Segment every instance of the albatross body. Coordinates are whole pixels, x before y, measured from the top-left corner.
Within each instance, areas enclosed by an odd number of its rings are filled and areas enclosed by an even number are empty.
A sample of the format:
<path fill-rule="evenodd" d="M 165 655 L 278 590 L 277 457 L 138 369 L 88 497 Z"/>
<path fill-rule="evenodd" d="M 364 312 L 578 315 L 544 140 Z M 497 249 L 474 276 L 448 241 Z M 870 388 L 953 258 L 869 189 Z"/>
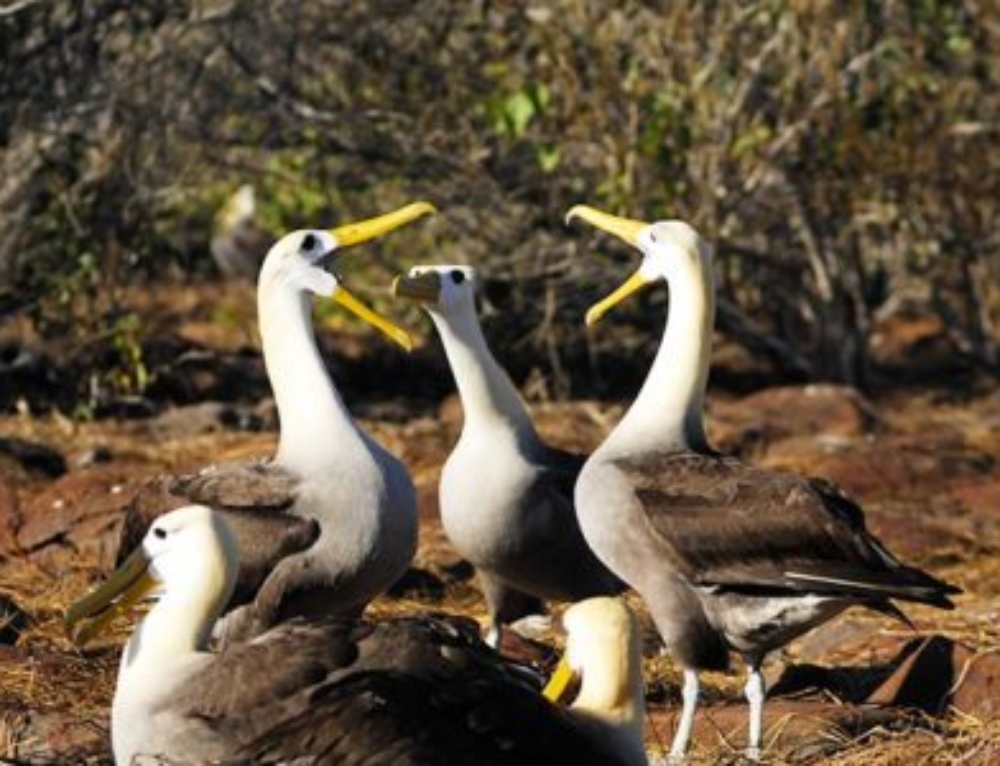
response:
<path fill-rule="evenodd" d="M 153 593 L 158 599 L 124 648 L 112 709 L 112 742 L 116 764 L 129 764 L 146 757 L 169 763 L 260 763 L 333 764 L 392 763 L 419 765 L 574 763 L 579 764 L 645 764 L 642 746 L 643 702 L 638 636 L 631 613 L 613 598 L 588 601 L 567 612 L 567 655 L 545 696 L 561 697 L 567 675 L 583 675 L 578 700 L 569 711 L 555 705 L 460 624 L 416 616 L 374 625 L 342 619 L 315 622 L 287 621 L 244 643 L 231 644 L 217 654 L 206 651 L 206 640 L 233 587 L 237 570 L 236 541 L 223 516 L 203 506 L 187 506 L 156 519 L 140 547 L 105 584 L 69 609 L 66 620 L 71 635 L 81 643 L 107 624 L 101 613 L 118 597 L 118 611 Z"/>
<path fill-rule="evenodd" d="M 419 301 L 431 317 L 442 340 L 463 404 L 464 422 L 460 438 L 443 467 L 439 491 L 442 526 L 456 550 L 477 568 L 492 619 L 488 639 L 494 646 L 499 639 L 501 625 L 543 610 L 542 600 L 569 601 L 620 592 L 625 586 L 592 553 L 580 531 L 572 499 L 573 486 L 585 458 L 547 446 L 539 437 L 517 389 L 488 349 L 475 309 L 476 273 L 468 266 L 417 266 L 394 282 L 394 294 Z"/>
<path fill-rule="evenodd" d="M 642 266 L 632 278 L 587 313 L 587 324 L 594 324 L 610 307 L 646 284 L 665 279 L 671 292 L 666 332 L 648 377 L 630 410 L 585 465 L 576 487 L 576 503 L 584 536 L 603 561 L 642 595 L 670 652 L 684 669 L 683 712 L 670 755 L 682 758 L 690 735 L 698 691 L 698 670 L 726 668 L 731 651 L 742 655 L 748 666 L 747 696 L 750 703 L 749 756 L 759 755 L 764 689 L 760 668 L 765 655 L 851 606 L 860 605 L 899 616 L 893 598 L 952 608 L 948 596 L 959 590 L 897 560 L 866 530 L 862 510 L 831 483 L 752 466 L 711 451 L 706 438 L 702 412 L 715 310 L 710 248 L 689 225 L 675 220 L 648 224 L 612 216 L 580 205 L 569 213 L 617 236 L 643 252 Z"/>
<path fill-rule="evenodd" d="M 240 547 L 242 563 L 228 617 L 218 632 L 229 641 L 248 637 L 287 617 L 298 615 L 359 615 L 369 601 L 392 585 L 409 568 L 417 543 L 417 515 L 414 489 L 405 467 L 357 425 L 331 380 L 316 343 L 311 316 L 312 296 L 330 297 L 409 349 L 407 334 L 358 302 L 323 264 L 337 248 L 371 239 L 434 210 L 425 203 L 416 203 L 384 216 L 330 230 L 305 230 L 287 234 L 271 248 L 261 268 L 257 294 L 263 354 L 280 418 L 280 439 L 273 461 L 222 465 L 197 475 L 168 480 L 167 498 L 139 499 L 126 520 L 119 549 L 119 560 L 139 542 L 154 517 L 183 503 L 202 503 L 225 511 Z"/>

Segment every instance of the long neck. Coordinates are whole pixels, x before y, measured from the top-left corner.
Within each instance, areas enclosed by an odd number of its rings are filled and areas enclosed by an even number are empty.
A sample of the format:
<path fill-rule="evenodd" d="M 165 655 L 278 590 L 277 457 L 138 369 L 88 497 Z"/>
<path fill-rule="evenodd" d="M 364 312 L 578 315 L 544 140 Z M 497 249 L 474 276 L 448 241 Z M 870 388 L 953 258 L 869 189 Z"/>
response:
<path fill-rule="evenodd" d="M 359 432 L 329 376 L 316 343 L 311 317 L 311 302 L 307 295 L 283 286 L 267 289 L 263 284 L 258 290 L 259 322 L 266 368 L 274 394 L 280 422 L 280 437 L 275 462 L 303 474 L 318 464 L 330 462 L 332 449 L 348 448 L 363 440 Z"/>
<path fill-rule="evenodd" d="M 703 418 L 703 406 L 710 358 L 715 305 L 710 266 L 703 258 L 699 262 L 679 264 L 669 279 L 670 300 L 666 329 L 652 367 L 634 403 L 602 447 L 622 451 L 639 451 L 649 449 L 707 449 Z"/>
<path fill-rule="evenodd" d="M 572 705 L 573 711 L 593 721 L 603 729 L 605 737 L 615 739 L 615 749 L 630 763 L 646 764 L 644 744 L 645 693 L 642 675 L 641 652 L 636 635 L 629 639 L 627 652 L 607 651 L 584 667 L 583 682 L 579 693 Z"/>
<path fill-rule="evenodd" d="M 465 420 L 462 434 L 474 433 L 499 426 L 511 428 L 523 439 L 538 440 L 535 431 L 520 395 L 507 374 L 490 353 L 474 310 L 447 315 L 435 311 L 429 312 L 439 332 L 462 400 Z"/>
<path fill-rule="evenodd" d="M 225 598 L 209 598 L 203 593 L 167 592 L 148 613 L 132 635 L 123 653 L 120 673 L 123 678 L 138 677 L 199 652 L 205 651 L 212 626 L 218 617 L 225 602 Z"/>

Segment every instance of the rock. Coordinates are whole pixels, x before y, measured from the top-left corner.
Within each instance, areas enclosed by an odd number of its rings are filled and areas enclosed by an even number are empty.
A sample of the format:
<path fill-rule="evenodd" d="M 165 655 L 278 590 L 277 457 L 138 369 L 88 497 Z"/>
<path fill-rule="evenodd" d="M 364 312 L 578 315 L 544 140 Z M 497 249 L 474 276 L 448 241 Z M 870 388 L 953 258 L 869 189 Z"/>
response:
<path fill-rule="evenodd" d="M 21 555 L 30 556 L 34 562 L 56 573 L 83 566 L 96 566 L 103 570 L 113 562 L 124 511 L 134 491 L 133 483 L 135 479 L 125 466 L 112 465 L 95 467 L 66 475 L 39 494 L 22 504 L 19 523 L 16 530 L 16 544 Z"/>
<path fill-rule="evenodd" d="M 911 641 L 904 647 L 895 671 L 865 700 L 870 704 L 893 705 L 916 709 L 932 715 L 941 715 L 951 708 L 965 715 L 985 722 L 1000 717 L 1000 653 L 979 653 L 940 635 Z"/>
<path fill-rule="evenodd" d="M 765 461 L 768 465 L 828 479 L 860 498 L 926 499 L 931 492 L 946 489 L 950 483 L 986 476 L 994 470 L 998 458 L 981 449 L 967 444 L 960 433 L 945 429 L 937 432 L 922 432 L 918 434 L 878 434 L 866 438 L 837 441 L 800 437 L 783 440 L 770 448 Z"/>
<path fill-rule="evenodd" d="M 0 482 L 0 554 L 11 555 L 18 549 L 16 540 L 17 530 L 21 523 L 21 515 L 17 496 L 13 489 L 4 482 Z"/>
<path fill-rule="evenodd" d="M 29 473 L 35 473 L 50 478 L 59 477 L 67 471 L 65 458 L 56 450 L 46 445 L 14 437 L 0 438 L 0 454 L 14 461 Z"/>
<path fill-rule="evenodd" d="M 713 442 L 725 452 L 747 455 L 766 453 L 772 443 L 792 437 L 814 437 L 818 435 L 844 437 L 856 437 L 880 431 L 882 424 L 872 404 L 853 388 L 827 384 L 812 384 L 803 386 L 788 386 L 765 389 L 736 401 L 713 400 L 710 423 Z"/>
<path fill-rule="evenodd" d="M 163 438 L 179 439 L 223 430 L 223 418 L 226 407 L 222 402 L 208 401 L 197 404 L 170 407 L 152 421 L 150 426 L 154 433 Z"/>

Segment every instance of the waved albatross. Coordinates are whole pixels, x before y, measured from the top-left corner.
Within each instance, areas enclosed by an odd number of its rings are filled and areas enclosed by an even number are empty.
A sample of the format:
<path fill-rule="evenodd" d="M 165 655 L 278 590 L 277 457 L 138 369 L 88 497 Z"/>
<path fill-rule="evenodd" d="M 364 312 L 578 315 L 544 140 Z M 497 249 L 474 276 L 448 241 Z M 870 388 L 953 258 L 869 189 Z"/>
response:
<path fill-rule="evenodd" d="M 277 452 L 270 462 L 224 464 L 195 475 L 166 480 L 166 492 L 140 494 L 128 512 L 119 544 L 118 562 L 139 543 L 153 518 L 181 504 L 202 503 L 226 512 L 241 549 L 241 567 L 229 616 L 218 632 L 226 641 L 244 638 L 293 615 L 355 615 L 406 572 L 416 549 L 417 517 L 414 487 L 404 466 L 356 424 L 331 380 L 316 343 L 311 316 L 311 296 L 330 298 L 409 349 L 408 335 L 357 301 L 345 288 L 338 277 L 323 267 L 337 249 L 370 240 L 434 211 L 428 203 L 413 203 L 389 214 L 328 230 L 305 230 L 288 233 L 271 248 L 261 268 L 257 289 L 259 324 L 265 362 L 281 424 Z"/>
<path fill-rule="evenodd" d="M 393 284 L 394 295 L 417 300 L 430 315 L 440 336 L 463 403 L 464 421 L 460 438 L 443 467 L 440 483 L 440 509 L 443 528 L 457 551 L 478 569 L 491 620 L 487 641 L 495 646 L 499 644 L 501 625 L 544 610 L 541 600 L 569 601 L 621 592 L 625 586 L 592 553 L 581 534 L 572 501 L 574 483 L 586 458 L 550 447 L 542 441 L 515 386 L 488 349 L 475 309 L 476 273 L 470 266 L 414 266 L 407 276 L 398 276 Z"/>
<path fill-rule="evenodd" d="M 579 695 L 570 710 L 555 706 L 463 625 L 420 616 L 375 624 L 333 618 L 318 622 L 290 620 L 245 643 L 232 644 L 217 654 L 206 651 L 206 640 L 234 585 L 237 545 L 225 519 L 205 506 L 188 506 L 156 519 L 142 544 L 106 583 L 67 610 L 66 627 L 76 641 L 93 634 L 93 623 L 116 597 L 127 606 L 153 594 L 158 599 L 124 647 L 112 707 L 111 732 L 115 763 L 128 764 L 148 758 L 171 763 L 394 763 L 433 766 L 476 764 L 646 764 L 642 740 L 644 708 L 638 633 L 632 613 L 619 600 L 607 598 L 585 601 L 566 611 L 567 653 L 545 696 L 561 696 L 567 667 L 582 678 Z"/>
<path fill-rule="evenodd" d="M 669 651 L 684 669 L 683 709 L 670 757 L 682 758 L 689 740 L 698 693 L 698 670 L 725 669 L 730 651 L 742 655 L 749 669 L 745 692 L 751 708 L 747 755 L 759 758 L 764 690 L 760 668 L 765 655 L 855 604 L 904 618 L 890 600 L 897 599 L 953 609 L 949 596 L 959 590 L 894 558 L 866 529 L 862 509 L 829 482 L 756 467 L 712 451 L 707 444 L 702 411 L 709 364 L 714 312 L 711 248 L 688 224 L 678 221 L 642 222 L 615 217 L 586 206 L 576 206 L 566 216 L 584 220 L 639 249 L 644 259 L 632 278 L 587 312 L 587 325 L 595 324 L 611 307 L 645 285 L 665 279 L 670 289 L 669 315 L 663 340 L 643 387 L 623 419 L 589 459 L 576 485 L 576 504 L 583 533 L 599 557 L 642 595 Z"/>

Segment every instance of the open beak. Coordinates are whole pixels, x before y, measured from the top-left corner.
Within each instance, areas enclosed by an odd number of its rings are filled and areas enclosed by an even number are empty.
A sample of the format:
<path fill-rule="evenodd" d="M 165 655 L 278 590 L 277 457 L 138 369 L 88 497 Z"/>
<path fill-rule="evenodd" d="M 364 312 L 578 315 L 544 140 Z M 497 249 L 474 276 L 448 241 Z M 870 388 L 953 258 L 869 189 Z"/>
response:
<path fill-rule="evenodd" d="M 365 305 L 352 295 L 346 288 L 338 284 L 331 299 L 348 310 L 364 321 L 378 329 L 393 341 L 408 351 L 412 351 L 413 345 L 412 340 L 407 332 Z"/>
<path fill-rule="evenodd" d="M 585 315 L 585 323 L 589 327 L 597 323 L 610 309 L 647 285 L 652 283 L 639 272 L 636 272 L 612 293 L 591 307 Z"/>
<path fill-rule="evenodd" d="M 329 233 L 334 239 L 338 248 L 348 247 L 378 238 L 423 216 L 437 212 L 433 205 L 422 201 L 412 203 L 392 212 L 366 220 L 348 224 L 331 229 Z M 413 343 L 408 333 L 363 304 L 339 284 L 331 298 L 337 303 L 378 329 L 395 342 L 408 351 L 412 351 Z"/>
<path fill-rule="evenodd" d="M 75 603 L 66 611 L 65 626 L 68 634 L 75 644 L 82 646 L 92 639 L 104 633 L 115 618 L 146 598 L 158 588 L 159 583 L 149 572 L 150 559 L 140 547 L 132 553 L 126 560 L 103 584 Z"/>
<path fill-rule="evenodd" d="M 439 272 L 429 271 L 416 275 L 400 275 L 395 278 L 392 285 L 392 293 L 394 297 L 412 299 L 422 303 L 436 303 L 439 299 L 441 287 L 441 278 Z"/>
<path fill-rule="evenodd" d="M 577 205 L 570 209 L 566 217 L 567 224 L 575 218 L 583 220 L 598 228 L 615 236 L 633 247 L 637 247 L 640 233 L 650 225 L 646 222 L 615 216 L 585 205 Z M 588 327 L 594 325 L 613 307 L 631 295 L 652 282 L 640 272 L 636 272 L 623 284 L 611 294 L 591 307 L 587 312 L 585 320 Z"/>
<path fill-rule="evenodd" d="M 565 654 L 564 654 L 542 692 L 545 697 L 554 704 L 566 703 L 579 688 L 579 675 L 572 667 Z"/>
<path fill-rule="evenodd" d="M 362 243 L 380 237 L 425 215 L 436 213 L 436 208 L 429 203 L 421 201 L 409 204 L 395 211 L 363 221 L 347 224 L 329 230 L 330 235 L 334 237 L 338 247 L 346 247 Z"/>

